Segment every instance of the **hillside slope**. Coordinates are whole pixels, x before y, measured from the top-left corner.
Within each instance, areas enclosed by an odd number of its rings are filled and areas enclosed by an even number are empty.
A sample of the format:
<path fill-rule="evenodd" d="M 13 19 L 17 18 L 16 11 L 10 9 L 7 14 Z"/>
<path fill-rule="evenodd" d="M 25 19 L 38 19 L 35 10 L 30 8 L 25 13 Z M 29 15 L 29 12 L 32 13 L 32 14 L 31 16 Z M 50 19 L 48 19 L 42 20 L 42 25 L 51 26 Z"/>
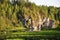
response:
<path fill-rule="evenodd" d="M 30 28 L 33 30 L 35 31 L 40 30 L 41 30 L 41 27 L 47 27 L 48 29 L 53 27 L 54 28 L 58 28 L 56 27 L 60 28 L 60 27 L 57 26 L 60 26 L 60 22 L 59 24 L 60 20 L 60 7 L 58 8 L 59 7 L 49 6 L 51 7 L 43 6 L 38 6 L 33 3 L 29 2 L 30 1 L 26 1 L 22 0 L 24 1 L 20 0 L 18 3 L 18 1 L 14 1 L 13 4 L 7 0 L 6 1 L 4 0 L 3 1 L 1 0 L 0 3 L 0 30 L 11 29 L 17 29 Z M 34 28 L 35 29 L 33 29 L 33 28 Z"/>

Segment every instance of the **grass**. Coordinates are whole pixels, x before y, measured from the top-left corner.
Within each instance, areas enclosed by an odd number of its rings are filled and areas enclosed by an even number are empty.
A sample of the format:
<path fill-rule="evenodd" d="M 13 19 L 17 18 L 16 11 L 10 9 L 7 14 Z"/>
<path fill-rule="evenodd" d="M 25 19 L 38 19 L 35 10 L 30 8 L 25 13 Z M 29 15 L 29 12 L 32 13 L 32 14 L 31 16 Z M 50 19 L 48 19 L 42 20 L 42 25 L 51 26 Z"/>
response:
<path fill-rule="evenodd" d="M 12 32 L 11 35 L 6 36 L 6 38 L 10 39 L 10 38 L 14 39 L 15 38 L 32 38 L 30 37 L 37 38 L 57 38 L 58 37 L 59 39 L 60 35 L 60 31 L 47 30 L 48 31 L 42 31 L 30 32 Z"/>
<path fill-rule="evenodd" d="M 21 39 L 15 38 L 17 39 L 5 39 L 8 40 L 23 40 L 25 39 Z"/>
<path fill-rule="evenodd" d="M 15 34 L 24 35 L 60 35 L 60 31 L 55 31 L 50 30 L 46 31 L 42 31 L 30 32 L 14 32 L 11 34 Z"/>
<path fill-rule="evenodd" d="M 22 40 L 27 38 L 28 39 L 32 38 L 35 39 L 35 38 L 39 39 L 43 38 L 42 39 L 55 38 L 53 39 L 58 38 L 60 38 L 60 31 L 54 30 L 47 30 L 35 31 L 26 31 L 26 32 L 18 30 L 12 30 L 8 31 L 8 29 L 6 32 L 8 32 L 4 35 L 2 35 L 3 39 L 4 37 L 9 40 L 12 39 L 14 40 L 15 38 L 17 40 L 22 39 Z M 25 29 L 24 28 L 24 30 L 25 30 Z M 4 33 L 3 32 L 3 34 L 4 34 Z M 4 31 L 4 32 L 5 32 L 5 31 Z"/>

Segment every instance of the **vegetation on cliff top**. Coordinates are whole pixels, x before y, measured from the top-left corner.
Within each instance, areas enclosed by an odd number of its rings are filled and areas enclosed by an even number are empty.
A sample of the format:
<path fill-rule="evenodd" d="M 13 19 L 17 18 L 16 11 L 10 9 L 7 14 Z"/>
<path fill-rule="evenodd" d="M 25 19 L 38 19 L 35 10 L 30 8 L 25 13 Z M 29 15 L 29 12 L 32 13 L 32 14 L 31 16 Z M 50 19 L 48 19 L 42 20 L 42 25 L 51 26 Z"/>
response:
<path fill-rule="evenodd" d="M 55 22 L 55 27 L 60 28 L 59 25 L 60 27 L 60 22 L 59 24 L 60 20 L 60 7 L 48 6 L 50 7 L 44 6 L 37 6 L 36 4 L 32 3 L 27 0 L 28 1 L 21 0 L 18 2 L 19 1 L 14 1 L 12 5 L 11 1 L 10 3 L 9 0 L 0 0 L 0 30 L 13 29 L 20 29 L 18 28 L 23 29 L 24 27 L 24 26 L 22 22 L 22 19 L 28 19 L 30 16 L 32 19 L 33 20 L 38 20 L 38 18 L 36 17 L 40 16 L 41 18 L 45 17 L 49 17 L 49 18 L 54 20 Z M 29 22 L 27 22 L 27 28 L 29 26 Z"/>

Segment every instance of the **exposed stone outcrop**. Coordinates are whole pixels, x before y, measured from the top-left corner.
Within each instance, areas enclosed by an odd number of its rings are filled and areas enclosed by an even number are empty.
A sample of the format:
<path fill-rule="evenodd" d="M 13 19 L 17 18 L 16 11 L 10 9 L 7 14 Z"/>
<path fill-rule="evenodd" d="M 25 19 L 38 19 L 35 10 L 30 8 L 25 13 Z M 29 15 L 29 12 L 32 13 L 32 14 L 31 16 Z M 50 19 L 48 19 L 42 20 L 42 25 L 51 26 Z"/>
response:
<path fill-rule="evenodd" d="M 54 20 L 50 19 L 46 17 L 41 18 L 41 17 L 38 13 L 35 18 L 37 19 L 34 20 L 30 17 L 25 17 L 24 23 L 25 21 L 25 25 L 26 27 L 28 21 L 29 23 L 28 27 L 30 28 L 30 31 L 39 31 L 43 28 L 41 27 L 44 27 L 48 29 L 52 28 L 54 24 Z"/>
<path fill-rule="evenodd" d="M 30 26 L 29 24 L 30 31 L 39 31 L 43 28 L 41 27 L 46 27 L 48 29 L 52 28 L 54 24 L 54 20 L 50 19 L 45 17 L 42 21 L 41 17 L 38 21 L 35 21 L 31 19 L 29 19 L 29 22 Z"/>

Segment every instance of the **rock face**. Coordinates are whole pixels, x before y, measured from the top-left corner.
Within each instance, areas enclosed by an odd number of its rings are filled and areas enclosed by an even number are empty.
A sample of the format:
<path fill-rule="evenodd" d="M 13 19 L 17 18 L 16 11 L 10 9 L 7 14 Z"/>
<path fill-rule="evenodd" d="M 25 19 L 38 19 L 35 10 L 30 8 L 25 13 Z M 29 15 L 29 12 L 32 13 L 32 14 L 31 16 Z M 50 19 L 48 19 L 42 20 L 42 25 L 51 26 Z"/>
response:
<path fill-rule="evenodd" d="M 54 25 L 54 20 L 50 20 L 49 23 L 48 28 L 52 28 Z"/>
<path fill-rule="evenodd" d="M 54 24 L 54 20 L 44 17 L 43 19 L 39 17 L 36 18 L 39 20 L 33 20 L 31 17 L 26 20 L 25 18 L 24 23 L 26 24 L 24 24 L 26 27 L 28 21 L 29 23 L 28 27 L 30 28 L 30 31 L 39 31 L 43 28 L 42 27 L 48 28 L 46 29 L 51 29 L 52 28 Z"/>
<path fill-rule="evenodd" d="M 51 29 L 52 28 L 54 24 L 54 20 L 47 18 L 46 18 L 42 25 L 43 26 L 47 28 L 47 29 Z"/>
<path fill-rule="evenodd" d="M 46 27 L 48 29 L 52 28 L 54 24 L 54 20 L 50 19 L 45 17 L 42 21 L 41 17 L 39 20 L 35 21 L 30 18 L 29 21 L 29 25 L 30 31 L 39 31 L 43 28 L 41 27 Z M 25 24 L 26 24 L 26 23 L 25 22 Z"/>
<path fill-rule="evenodd" d="M 24 26 L 28 27 L 30 30 L 31 31 L 39 31 L 43 28 L 42 27 L 48 28 L 46 29 L 51 29 L 52 28 L 54 24 L 54 20 L 50 19 L 46 17 L 41 17 L 38 13 L 35 17 L 35 19 L 33 19 L 29 16 L 26 16 L 24 20 Z"/>

